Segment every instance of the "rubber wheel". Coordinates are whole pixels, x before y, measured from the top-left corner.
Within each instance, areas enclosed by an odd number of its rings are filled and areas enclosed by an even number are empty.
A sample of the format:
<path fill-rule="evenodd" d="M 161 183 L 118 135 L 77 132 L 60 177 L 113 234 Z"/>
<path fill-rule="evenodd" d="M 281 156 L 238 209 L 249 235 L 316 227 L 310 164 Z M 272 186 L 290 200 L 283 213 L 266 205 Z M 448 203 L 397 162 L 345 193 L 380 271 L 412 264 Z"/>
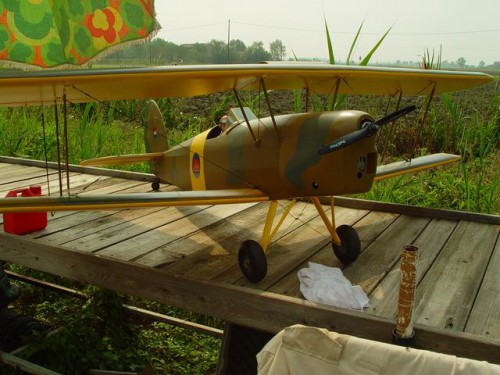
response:
<path fill-rule="evenodd" d="M 342 225 L 335 229 L 341 241 L 341 245 L 338 245 L 332 242 L 332 245 L 335 256 L 343 263 L 347 265 L 355 261 L 359 256 L 361 249 L 361 243 L 357 231 L 352 227 L 348 225 Z"/>
<path fill-rule="evenodd" d="M 265 277 L 267 273 L 267 258 L 262 248 L 259 243 L 253 240 L 245 240 L 240 246 L 238 256 L 240 269 L 244 275 L 249 281 L 257 283 Z"/>
<path fill-rule="evenodd" d="M 153 183 L 152 181 L 151 187 L 153 191 L 159 191 L 160 187 L 160 183 L 158 181 L 154 181 Z"/>

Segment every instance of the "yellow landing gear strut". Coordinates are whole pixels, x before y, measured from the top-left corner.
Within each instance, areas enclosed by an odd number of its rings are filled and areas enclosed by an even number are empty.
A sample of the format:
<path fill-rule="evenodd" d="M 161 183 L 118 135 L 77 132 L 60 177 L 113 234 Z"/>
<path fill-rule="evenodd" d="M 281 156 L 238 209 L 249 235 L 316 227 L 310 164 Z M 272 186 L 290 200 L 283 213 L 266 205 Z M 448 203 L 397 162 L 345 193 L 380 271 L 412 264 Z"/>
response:
<path fill-rule="evenodd" d="M 330 221 L 321 204 L 318 197 L 312 197 L 311 199 L 324 223 L 331 235 L 332 241 L 332 246 L 335 256 L 343 263 L 347 265 L 355 261 L 359 256 L 361 249 L 361 243 L 357 232 L 351 225 L 342 225 L 336 228 L 335 227 L 335 215 L 334 198 L 331 196 L 331 221 Z"/>
<path fill-rule="evenodd" d="M 269 244 L 275 236 L 285 219 L 296 202 L 295 198 L 289 202 L 275 227 L 273 228 L 275 218 L 278 207 L 278 202 L 273 200 L 270 204 L 262 236 L 260 243 L 253 240 L 246 240 L 241 244 L 238 255 L 239 265 L 242 272 L 248 280 L 256 283 L 262 280 L 267 275 L 267 258 L 265 253 Z"/>

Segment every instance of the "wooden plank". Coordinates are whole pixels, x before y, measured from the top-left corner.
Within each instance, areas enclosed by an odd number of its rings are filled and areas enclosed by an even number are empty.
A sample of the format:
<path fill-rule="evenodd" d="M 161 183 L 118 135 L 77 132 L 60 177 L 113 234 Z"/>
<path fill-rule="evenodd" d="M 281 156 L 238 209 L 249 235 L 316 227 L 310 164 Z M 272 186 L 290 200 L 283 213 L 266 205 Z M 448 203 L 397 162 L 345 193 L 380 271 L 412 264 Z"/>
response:
<path fill-rule="evenodd" d="M 364 251 L 363 251 L 358 259 L 344 270 L 344 275 L 351 283 L 360 285 L 368 295 L 371 293 L 394 266 L 400 258 L 400 252 L 403 246 L 414 242 L 415 240 L 428 224 L 431 219 L 402 215 L 394 222 Z"/>
<path fill-rule="evenodd" d="M 147 181 L 151 182 L 156 178 L 153 174 L 141 173 L 112 169 L 102 168 L 86 167 L 70 164 L 68 169 L 73 172 L 105 176 L 135 180 L 140 181 Z M 10 163 L 15 165 L 34 166 L 41 168 L 45 168 L 45 161 L 21 158 L 2 156 L 0 156 L 0 163 Z M 54 162 L 47 162 L 49 168 L 58 170 L 58 165 Z"/>
<path fill-rule="evenodd" d="M 455 229 L 458 223 L 457 221 L 434 219 L 425 229 L 413 244 L 419 248 L 419 253 L 417 279 L 417 283 L 419 283 L 438 255 Z M 395 318 L 397 310 L 397 301 L 399 292 L 400 274 L 400 264 L 400 259 L 394 267 L 377 287 L 370 295 L 370 301 L 371 307 L 366 311 L 375 315 L 388 318 Z"/>
<path fill-rule="evenodd" d="M 461 221 L 457 228 L 422 281 L 420 286 L 417 290 L 417 297 L 414 314 L 416 322 L 442 328 L 458 330 L 463 330 L 475 299 L 484 273 L 492 252 L 496 240 L 498 236 L 499 226 Z"/>
<path fill-rule="evenodd" d="M 149 215 L 157 214 L 162 216 L 163 212 L 161 207 L 157 207 L 148 209 L 134 210 L 130 209 L 115 211 L 93 211 L 93 214 L 72 216 L 70 221 L 73 225 L 46 235 L 37 237 L 43 242 L 48 243 L 52 243 L 70 248 L 76 248 L 90 252 L 98 250 L 107 244 L 113 244 L 115 240 L 118 241 L 117 237 L 124 238 L 129 238 L 128 227 L 148 222 Z M 147 230 L 142 227 L 135 229 L 134 234 L 141 230 Z M 86 221 L 80 223 L 80 218 L 85 218 Z M 65 219 L 63 225 L 69 225 Z M 151 218 L 152 221 L 157 218 L 156 216 Z M 102 240 L 102 243 L 97 243 Z"/>
<path fill-rule="evenodd" d="M 139 235 L 145 232 L 153 230 L 207 208 L 207 206 L 188 206 L 184 207 L 165 207 L 167 208 L 157 207 L 137 210 L 133 209 L 120 211 L 96 221 L 87 223 L 83 226 L 75 227 L 71 232 L 66 230 L 63 234 L 63 239 L 58 238 L 57 244 L 62 245 L 71 249 L 76 248 L 82 251 L 91 252 L 95 252 L 126 240 L 130 240 Z M 50 243 L 54 241 L 49 238 Z"/>
<path fill-rule="evenodd" d="M 271 242 L 266 252 L 268 269 L 267 276 L 260 282 L 256 284 L 248 281 L 242 274 L 237 259 L 237 252 L 235 255 L 231 266 L 213 277 L 212 280 L 231 283 L 235 283 L 238 285 L 264 290 L 268 288 L 286 275 L 299 264 L 305 261 L 320 249 L 328 242 L 330 237 L 327 230 L 313 205 L 307 204 L 309 216 L 304 218 L 305 222 L 301 222 L 297 228 L 287 231 L 286 235 Z M 260 231 L 255 234 L 259 238 Z"/>
<path fill-rule="evenodd" d="M 335 197 L 336 205 L 358 209 L 366 209 L 376 211 L 387 212 L 432 218 L 437 218 L 453 220 L 463 220 L 472 221 L 490 224 L 500 225 L 500 216 L 477 213 L 421 207 L 382 202 L 373 201 L 343 197 Z M 329 202 L 329 198 L 326 197 L 321 200 L 326 203 Z"/>
<path fill-rule="evenodd" d="M 25 235 L 31 238 L 41 238 L 51 235 L 55 235 L 47 240 L 49 242 L 57 242 L 71 234 L 75 235 L 75 231 L 71 231 L 66 234 L 55 234 L 79 225 L 85 225 L 86 223 L 98 221 L 125 210 L 106 210 L 104 211 L 70 211 L 58 212 L 52 217 L 49 213 L 49 222 L 46 228 L 40 231 Z M 125 192 L 129 193 L 136 192 L 144 192 L 144 184 L 134 181 L 125 181 L 111 179 L 111 181 L 106 181 L 104 185 L 97 189 L 92 191 L 92 193 L 112 193 Z M 76 232 L 75 238 L 82 234 Z M 153 212 L 160 209 L 160 208 L 150 210 Z M 109 182 L 114 182 L 110 186 Z"/>
<path fill-rule="evenodd" d="M 220 243 L 209 243 L 208 246 L 184 259 L 167 268 L 169 272 L 180 272 L 189 277 L 218 280 L 232 283 L 238 280 L 241 276 L 241 272 L 237 264 L 237 256 L 240 244 L 245 240 L 249 239 L 260 240 L 265 220 L 266 213 L 269 205 L 263 202 L 260 213 L 248 213 L 244 212 L 237 225 L 233 220 L 229 225 L 240 229 L 232 234 L 222 239 Z M 301 226 L 313 217 L 317 215 L 316 210 L 310 204 L 304 203 L 299 203 L 293 207 L 290 214 L 285 219 L 283 225 L 283 229 L 286 233 L 292 231 Z M 286 202 L 279 202 L 281 203 L 278 209 L 277 216 L 283 212 Z M 273 248 L 275 241 L 273 241 L 268 248 L 269 255 L 273 252 Z M 300 220 L 295 219 L 300 215 Z M 252 220 L 248 221 L 251 216 Z"/>
<path fill-rule="evenodd" d="M 93 284 L 122 293 L 156 301 L 192 311 L 213 316 L 237 324 L 271 333 L 275 333 L 288 326 L 298 323 L 327 329 L 364 338 L 390 343 L 394 322 L 353 311 L 329 307 L 298 299 L 232 285 L 216 283 L 171 276 L 163 271 L 133 263 L 116 260 L 76 251 L 68 251 L 59 247 L 38 243 L 28 239 L 0 232 L 0 256 L 3 260 L 82 282 Z M 415 341 L 416 347 L 499 364 L 500 343 L 466 334 L 439 330 L 417 325 Z"/>
<path fill-rule="evenodd" d="M 265 214 L 267 209 L 268 204 L 260 203 L 211 227 L 205 229 L 187 238 L 183 238 L 178 241 L 173 242 L 165 246 L 159 247 L 134 261 L 149 266 L 160 267 L 172 274 L 179 275 L 186 275 L 189 271 L 193 277 L 208 278 L 200 274 L 206 272 L 215 261 L 219 258 L 227 258 L 228 255 L 236 251 L 230 250 L 235 246 L 239 246 L 234 236 L 243 233 L 246 229 L 246 227 L 250 227 L 261 221 Z"/>
<path fill-rule="evenodd" d="M 84 190 L 89 190 L 103 185 L 112 183 L 112 181 L 107 181 L 110 177 L 105 177 L 86 175 L 72 173 L 70 174 L 71 194 L 77 194 Z M 42 193 L 47 196 L 49 192 L 53 195 L 59 195 L 59 183 L 57 175 L 51 174 L 49 180 L 50 189 L 48 188 L 46 176 L 36 178 L 24 181 L 21 185 L 19 181 L 17 181 L 10 184 L 2 185 L 0 188 L 0 192 L 2 191 L 2 187 L 6 187 L 7 190 L 10 190 L 21 187 L 26 187 L 32 185 L 37 184 L 42 186 Z M 71 212 L 57 216 L 60 217 L 70 214 Z M 66 188 L 63 186 L 63 194 L 66 193 Z M 53 218 L 49 213 L 49 221 Z M 3 222 L 3 214 L 0 220 L 0 222 Z"/>
<path fill-rule="evenodd" d="M 85 196 L 86 195 L 126 193 L 141 192 L 147 192 L 152 191 L 149 184 L 133 180 L 129 180 L 121 179 L 110 177 L 106 177 L 105 181 L 100 181 L 96 183 L 89 186 L 88 188 L 78 194 Z"/>
<path fill-rule="evenodd" d="M 500 340 L 500 249 L 500 238 L 497 238 L 495 249 L 490 260 L 478 294 L 476 298 L 469 318 L 466 325 L 465 332 L 492 337 Z"/>
<path fill-rule="evenodd" d="M 9 183 L 5 183 L 0 185 L 0 193 L 3 197 L 3 195 L 12 190 L 16 190 L 21 188 L 25 188 L 32 185 L 41 185 L 44 193 L 47 192 L 47 175 L 40 176 L 42 175 L 37 175 L 37 176 L 27 180 L 22 181 L 22 183 L 17 180 Z M 53 173 L 48 176 L 51 186 L 56 186 L 56 182 L 58 179 L 58 175 Z"/>
<path fill-rule="evenodd" d="M 362 216 L 366 211 L 355 210 L 342 207 L 336 207 L 336 226 L 344 224 L 353 225 L 358 232 L 361 242 L 361 250 L 363 251 L 367 247 L 390 225 L 394 222 L 398 215 L 384 213 L 372 212 L 365 216 Z M 301 298 L 300 285 L 297 276 L 297 272 L 301 269 L 307 267 L 309 262 L 317 263 L 327 265 L 333 267 L 345 268 L 345 266 L 335 258 L 330 242 L 325 245 L 326 246 L 305 262 L 296 267 L 291 273 L 272 286 L 269 290 L 273 292 L 294 297 Z"/>
<path fill-rule="evenodd" d="M 5 352 L 0 351 L 0 364 L 3 363 L 13 367 L 13 370 L 16 369 L 15 371 L 22 371 L 28 374 L 45 375 L 61 375 L 61 374 L 48 369 L 30 362 L 24 359 Z"/>
<path fill-rule="evenodd" d="M 246 209 L 257 203 L 245 203 L 243 204 L 219 205 L 212 206 L 205 209 L 201 207 L 186 207 L 172 208 L 179 213 L 176 220 L 163 225 L 155 229 L 137 235 L 127 240 L 102 249 L 98 254 L 126 260 L 131 260 L 142 256 L 160 247 L 167 246 L 172 242 L 177 241 L 183 238 L 203 230 L 208 227 Z"/>
<path fill-rule="evenodd" d="M 298 229 L 288 234 L 273 245 L 268 255 L 268 276 L 263 280 L 257 284 L 252 283 L 242 276 L 238 266 L 236 265 L 238 272 L 238 277 L 237 284 L 263 290 L 267 290 L 284 278 L 289 277 L 298 282 L 297 271 L 304 266 L 320 251 L 326 247 L 331 249 L 331 237 L 321 218 L 317 214 L 313 205 L 311 204 L 311 208 L 314 212 L 316 217 Z M 345 209 L 347 208 L 339 208 L 336 217 L 338 225 L 347 224 L 353 224 L 368 214 L 368 211 Z M 331 265 L 332 264 L 340 266 L 340 262 L 330 250 L 330 255 L 323 264 Z"/>
<path fill-rule="evenodd" d="M 24 181 L 39 177 L 46 177 L 46 172 L 40 168 L 30 167 L 19 167 L 14 170 L 10 170 L 6 172 L 3 172 L 0 181 L 0 185 L 10 184 L 13 183 L 17 183 L 21 186 L 25 186 Z M 52 171 L 48 174 L 53 174 L 56 172 Z"/>

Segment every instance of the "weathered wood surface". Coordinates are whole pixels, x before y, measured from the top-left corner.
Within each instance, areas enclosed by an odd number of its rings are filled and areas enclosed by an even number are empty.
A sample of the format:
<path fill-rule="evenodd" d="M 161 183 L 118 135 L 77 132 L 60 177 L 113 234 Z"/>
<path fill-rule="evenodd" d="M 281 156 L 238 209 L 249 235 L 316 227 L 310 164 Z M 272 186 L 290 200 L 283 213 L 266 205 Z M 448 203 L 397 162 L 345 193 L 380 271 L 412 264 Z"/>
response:
<path fill-rule="evenodd" d="M 431 210 L 428 217 L 417 210 L 387 205 L 346 199 L 343 207 L 336 207 L 336 225 L 349 224 L 357 228 L 362 244 L 362 253 L 356 262 L 345 268 L 334 256 L 327 231 L 312 204 L 303 201 L 296 204 L 268 248 L 268 276 L 258 284 L 249 283 L 241 274 L 237 262 L 238 245 L 245 239 L 259 239 L 263 229 L 268 203 L 232 205 L 152 208 L 136 210 L 123 209 L 102 211 L 64 212 L 49 216 L 49 224 L 45 230 L 22 236 L 0 235 L 0 258 L 59 275 L 218 317 L 271 332 L 293 323 L 306 323 L 387 342 L 395 318 L 399 279 L 400 252 L 403 246 L 409 244 L 418 245 L 420 253 L 416 310 L 418 346 L 429 349 L 499 362 L 500 338 L 500 260 L 499 227 L 497 217 L 445 212 L 438 218 L 439 210 Z M 343 268 L 345 276 L 353 283 L 361 286 L 371 298 L 371 308 L 362 313 L 330 308 L 303 301 L 296 273 L 310 262 Z M 110 194 L 128 192 L 146 192 L 151 190 L 147 176 L 134 175 L 134 179 L 121 179 L 111 173 L 104 176 L 71 171 L 71 194 Z M 0 195 L 17 188 L 39 183 L 47 191 L 47 173 L 43 168 L 0 163 Z M 52 193 L 59 193 L 57 172 L 49 171 L 48 179 Z M 287 202 L 281 202 L 278 211 L 282 212 Z M 164 185 L 163 191 L 174 188 Z"/>

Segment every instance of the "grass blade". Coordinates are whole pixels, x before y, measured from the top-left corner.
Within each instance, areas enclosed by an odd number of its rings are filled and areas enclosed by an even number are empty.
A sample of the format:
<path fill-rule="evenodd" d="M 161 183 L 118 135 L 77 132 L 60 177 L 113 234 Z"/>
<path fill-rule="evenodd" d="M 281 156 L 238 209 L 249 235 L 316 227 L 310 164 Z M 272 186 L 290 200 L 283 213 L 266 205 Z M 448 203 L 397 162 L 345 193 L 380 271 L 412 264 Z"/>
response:
<path fill-rule="evenodd" d="M 361 62 L 359 65 L 362 66 L 366 66 L 374 53 L 375 53 L 378 48 L 388 34 L 392 28 L 392 25 L 385 33 L 382 37 L 372 49 L 365 57 Z"/>
<path fill-rule="evenodd" d="M 326 33 L 328 50 L 329 54 L 329 63 L 333 65 L 335 65 L 335 61 L 333 47 L 332 41 L 331 39 L 329 30 L 328 25 L 325 18 L 324 20 L 325 24 L 325 29 Z"/>
<path fill-rule="evenodd" d="M 364 19 L 359 27 L 357 32 L 351 45 L 346 61 L 346 65 L 349 65 L 351 60 L 352 55 L 361 31 L 364 23 Z"/>

